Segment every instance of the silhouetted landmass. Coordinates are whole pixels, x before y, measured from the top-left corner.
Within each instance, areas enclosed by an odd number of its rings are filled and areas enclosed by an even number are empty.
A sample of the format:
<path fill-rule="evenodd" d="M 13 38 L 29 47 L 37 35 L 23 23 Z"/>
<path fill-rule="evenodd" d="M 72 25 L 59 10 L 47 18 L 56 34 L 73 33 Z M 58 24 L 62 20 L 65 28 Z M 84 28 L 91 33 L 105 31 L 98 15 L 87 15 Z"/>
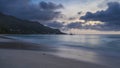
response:
<path fill-rule="evenodd" d="M 60 30 L 51 28 L 43 25 L 37 22 L 35 22 L 24 20 L 19 19 L 12 16 L 7 15 L 0 13 L 0 34 L 63 34 Z"/>

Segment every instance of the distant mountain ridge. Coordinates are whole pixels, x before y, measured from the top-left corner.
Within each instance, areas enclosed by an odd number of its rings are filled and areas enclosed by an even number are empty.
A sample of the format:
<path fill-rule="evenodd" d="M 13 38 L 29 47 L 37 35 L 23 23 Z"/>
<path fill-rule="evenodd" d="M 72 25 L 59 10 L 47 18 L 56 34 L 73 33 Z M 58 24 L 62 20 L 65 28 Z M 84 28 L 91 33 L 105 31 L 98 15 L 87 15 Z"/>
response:
<path fill-rule="evenodd" d="M 37 22 L 35 22 L 24 20 L 19 19 L 13 16 L 6 15 L 2 13 L 0 13 L 0 34 L 63 34 L 60 30 L 51 28 L 43 25 Z"/>

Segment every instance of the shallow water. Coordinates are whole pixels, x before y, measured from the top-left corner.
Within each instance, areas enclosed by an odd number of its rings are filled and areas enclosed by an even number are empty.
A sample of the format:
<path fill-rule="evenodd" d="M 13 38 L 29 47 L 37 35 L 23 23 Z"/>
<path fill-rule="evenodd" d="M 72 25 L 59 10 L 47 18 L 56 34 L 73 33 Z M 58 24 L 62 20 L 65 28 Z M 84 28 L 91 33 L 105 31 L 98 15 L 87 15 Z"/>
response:
<path fill-rule="evenodd" d="M 120 53 L 119 55 L 120 49 L 120 35 L 5 35 L 8 37 L 21 40 L 24 41 L 34 43 L 47 45 L 51 47 L 55 47 L 56 51 L 54 52 L 50 52 L 50 53 L 61 57 L 74 59 L 79 60 L 90 62 L 94 62 L 93 63 L 106 65 L 112 67 L 116 67 L 114 68 L 120 67 Z"/>
<path fill-rule="evenodd" d="M 29 42 L 41 44 L 51 45 L 58 46 L 65 46 L 72 47 L 81 48 L 96 49 L 108 50 L 113 51 L 120 51 L 120 35 L 12 35 L 8 36 L 16 39 L 23 40 Z"/>

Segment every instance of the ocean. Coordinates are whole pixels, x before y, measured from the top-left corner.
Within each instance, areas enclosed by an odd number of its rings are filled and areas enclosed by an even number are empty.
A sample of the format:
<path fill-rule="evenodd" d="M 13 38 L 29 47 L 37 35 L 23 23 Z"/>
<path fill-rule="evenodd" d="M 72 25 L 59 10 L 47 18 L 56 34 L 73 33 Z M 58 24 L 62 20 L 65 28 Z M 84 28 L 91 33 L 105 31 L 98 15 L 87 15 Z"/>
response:
<path fill-rule="evenodd" d="M 60 57 L 72 59 L 79 60 L 87 62 L 90 62 L 98 64 L 106 65 L 112 67 L 118 67 L 118 66 L 120 67 L 120 39 L 120 35 L 102 35 L 98 34 L 100 35 L 5 35 L 8 37 L 23 41 L 37 44 L 49 46 L 49 47 L 54 49 L 56 51 L 48 51 L 47 53 L 53 54 L 57 56 L 61 56 Z"/>

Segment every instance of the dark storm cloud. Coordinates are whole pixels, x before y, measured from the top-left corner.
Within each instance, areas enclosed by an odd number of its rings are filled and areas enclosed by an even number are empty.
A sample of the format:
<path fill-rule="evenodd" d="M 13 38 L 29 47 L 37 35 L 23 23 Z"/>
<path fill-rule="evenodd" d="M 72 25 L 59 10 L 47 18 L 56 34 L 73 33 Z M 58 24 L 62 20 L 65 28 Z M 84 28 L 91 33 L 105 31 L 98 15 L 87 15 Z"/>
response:
<path fill-rule="evenodd" d="M 97 29 L 99 30 L 120 30 L 120 3 L 116 2 L 111 2 L 107 4 L 108 6 L 108 8 L 104 11 L 105 10 L 99 11 L 98 11 L 95 13 L 87 12 L 86 15 L 81 17 L 81 19 L 83 19 L 87 21 L 91 20 L 94 21 L 98 21 L 105 22 L 105 24 L 103 25 L 98 25 L 103 28 Z"/>
<path fill-rule="evenodd" d="M 61 8 L 63 8 L 63 5 L 59 4 L 60 5 L 57 5 L 51 2 L 45 3 L 47 2 L 42 1 L 41 3 L 40 1 L 40 8 L 42 8 L 44 10 L 53 10 Z"/>
<path fill-rule="evenodd" d="M 39 3 L 39 5 L 32 4 L 30 0 L 0 0 L 0 12 L 2 12 L 6 14 L 12 15 L 22 19 L 35 20 L 51 20 L 60 16 L 58 15 L 61 15 L 61 12 L 59 11 L 55 11 L 58 9 L 62 8 L 64 7 L 60 4 L 58 5 L 51 2 L 45 2 L 43 1 Z"/>

